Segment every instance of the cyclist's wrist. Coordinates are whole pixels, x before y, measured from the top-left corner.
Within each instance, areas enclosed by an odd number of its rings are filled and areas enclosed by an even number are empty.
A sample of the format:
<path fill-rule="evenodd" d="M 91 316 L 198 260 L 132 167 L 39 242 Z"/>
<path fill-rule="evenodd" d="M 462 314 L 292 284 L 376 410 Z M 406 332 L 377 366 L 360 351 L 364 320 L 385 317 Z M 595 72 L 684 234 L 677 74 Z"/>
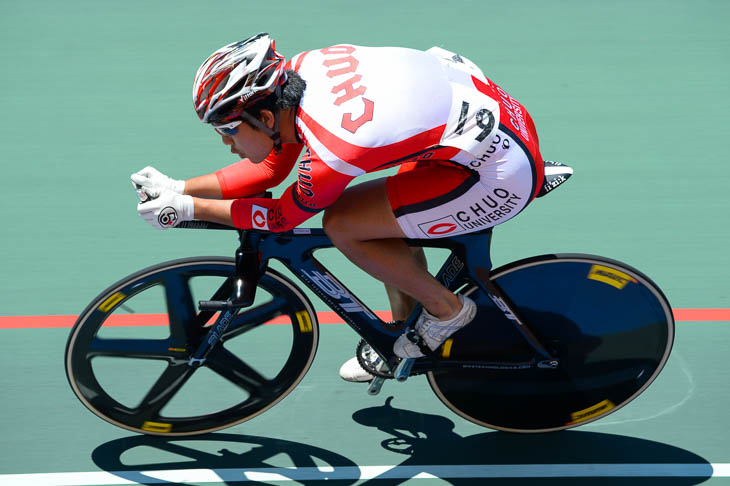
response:
<path fill-rule="evenodd" d="M 227 225 L 234 226 L 231 211 L 232 200 L 218 200 L 195 197 L 193 198 L 194 208 L 194 219 L 208 221 Z"/>
<path fill-rule="evenodd" d="M 187 194 L 185 193 L 186 181 L 184 180 L 176 180 L 172 179 L 170 189 L 174 192 L 178 193 L 179 194 Z"/>

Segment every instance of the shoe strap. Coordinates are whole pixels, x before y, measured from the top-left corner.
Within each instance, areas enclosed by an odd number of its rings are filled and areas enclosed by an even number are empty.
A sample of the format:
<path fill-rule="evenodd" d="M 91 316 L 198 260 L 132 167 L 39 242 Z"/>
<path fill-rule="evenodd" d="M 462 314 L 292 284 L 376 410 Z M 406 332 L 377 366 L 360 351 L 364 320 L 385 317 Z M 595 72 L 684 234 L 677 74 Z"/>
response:
<path fill-rule="evenodd" d="M 418 347 L 425 356 L 434 357 L 436 356 L 434 351 L 431 350 L 426 344 L 423 339 L 418 333 L 415 328 L 411 327 L 406 330 L 405 335 L 407 339 Z"/>

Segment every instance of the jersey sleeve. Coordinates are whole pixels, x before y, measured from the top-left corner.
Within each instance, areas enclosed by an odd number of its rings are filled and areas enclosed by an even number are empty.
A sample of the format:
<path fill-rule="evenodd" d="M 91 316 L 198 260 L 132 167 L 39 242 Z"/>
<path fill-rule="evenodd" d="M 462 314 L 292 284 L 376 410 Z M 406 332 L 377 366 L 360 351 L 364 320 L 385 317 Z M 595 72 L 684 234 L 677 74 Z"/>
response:
<path fill-rule="evenodd" d="M 231 212 L 234 224 L 237 228 L 246 229 L 260 229 L 275 232 L 291 230 L 335 202 L 349 183 L 354 177 L 343 174 L 334 170 L 319 160 L 302 159 L 299 164 L 298 180 L 285 190 L 280 199 L 254 198 L 237 199 L 233 203 Z"/>
<path fill-rule="evenodd" d="M 260 193 L 283 182 L 289 174 L 303 148 L 303 144 L 283 144 L 281 153 L 276 156 L 273 152 L 258 164 L 245 159 L 222 169 L 215 173 L 220 185 L 223 199 L 234 199 Z"/>

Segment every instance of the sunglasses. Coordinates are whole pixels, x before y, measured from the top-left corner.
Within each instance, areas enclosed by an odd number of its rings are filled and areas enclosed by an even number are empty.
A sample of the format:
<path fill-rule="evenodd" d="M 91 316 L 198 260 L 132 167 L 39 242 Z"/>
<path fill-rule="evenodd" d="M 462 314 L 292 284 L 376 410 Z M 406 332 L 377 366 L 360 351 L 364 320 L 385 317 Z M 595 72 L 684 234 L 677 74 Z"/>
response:
<path fill-rule="evenodd" d="M 215 125 L 217 124 L 212 124 L 212 125 L 216 132 L 223 136 L 227 136 L 230 137 L 236 134 L 238 130 L 238 126 L 243 122 L 241 120 L 237 120 L 229 123 L 221 124 Z"/>

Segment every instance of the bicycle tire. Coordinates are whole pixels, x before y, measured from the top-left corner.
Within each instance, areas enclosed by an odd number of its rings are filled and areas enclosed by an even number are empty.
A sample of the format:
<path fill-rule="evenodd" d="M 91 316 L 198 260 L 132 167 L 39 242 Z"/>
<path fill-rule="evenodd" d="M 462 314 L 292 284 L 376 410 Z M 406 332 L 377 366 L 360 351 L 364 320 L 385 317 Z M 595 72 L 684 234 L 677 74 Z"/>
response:
<path fill-rule="evenodd" d="M 239 311 L 223 335 L 220 343 L 200 367 L 188 366 L 188 360 L 206 334 L 204 326 L 214 316 L 214 312 L 198 312 L 192 299 L 191 282 L 198 277 L 216 278 L 217 295 L 200 300 L 215 300 L 228 298 L 235 267 L 234 259 L 219 257 L 199 257 L 171 261 L 146 268 L 119 281 L 102 292 L 82 312 L 70 333 L 65 352 L 66 374 L 72 389 L 81 402 L 94 414 L 108 422 L 128 430 L 151 435 L 180 436 L 208 433 L 242 423 L 266 411 L 287 396 L 300 382 L 312 364 L 318 345 L 319 331 L 316 313 L 308 299 L 292 281 L 274 270 L 268 269 L 258 282 L 259 296 L 264 296 L 263 303 Z M 164 339 L 105 339 L 98 336 L 105 323 L 132 298 L 158 286 L 162 288 L 167 303 L 169 336 Z M 111 357 L 167 363 L 165 369 L 136 406 L 121 403 L 110 394 L 109 384 L 101 384 L 94 361 L 100 357 Z M 165 416 L 165 407 L 202 367 L 212 371 L 233 387 L 232 395 L 245 394 L 246 398 L 221 410 L 187 416 Z M 261 356 L 267 360 L 266 350 L 241 359 L 228 349 L 229 343 L 244 343 L 256 329 L 287 335 L 285 328 L 291 329 L 291 349 L 284 353 L 284 365 L 268 379 L 243 360 Z M 196 397 L 202 400 L 194 405 L 202 407 L 205 398 L 216 398 L 217 389 L 209 395 Z M 274 317 L 283 320 L 286 326 L 267 325 Z M 143 325 L 144 315 L 137 320 Z"/>
<path fill-rule="evenodd" d="M 514 369 L 445 369 L 428 372 L 428 381 L 439 399 L 455 413 L 476 424 L 501 431 L 528 433 L 552 432 L 588 424 L 618 410 L 638 397 L 657 377 L 669 358 L 674 338 L 674 320 L 669 302 L 657 285 L 639 271 L 618 261 L 592 255 L 565 254 L 540 256 L 514 262 L 494 271 L 491 277 L 510 299 L 537 337 L 560 362 L 558 370 L 519 366 L 535 355 L 516 328 L 475 285 L 469 286 L 462 291 L 472 295 L 479 305 L 476 321 L 453 335 L 449 350 L 449 359 L 515 362 Z"/>

